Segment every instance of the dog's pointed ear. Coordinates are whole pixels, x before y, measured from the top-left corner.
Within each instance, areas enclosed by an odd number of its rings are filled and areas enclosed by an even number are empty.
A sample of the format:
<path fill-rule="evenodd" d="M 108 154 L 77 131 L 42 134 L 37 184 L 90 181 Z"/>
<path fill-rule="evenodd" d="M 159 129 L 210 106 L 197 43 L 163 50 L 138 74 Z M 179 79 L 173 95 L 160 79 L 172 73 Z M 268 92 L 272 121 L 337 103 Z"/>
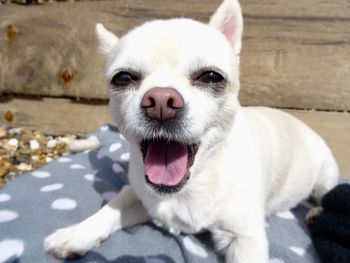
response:
<path fill-rule="evenodd" d="M 99 45 L 99 48 L 100 52 L 107 56 L 109 55 L 112 50 L 116 45 L 118 42 L 118 37 L 114 34 L 106 29 L 101 23 L 97 23 L 95 29 Z"/>
<path fill-rule="evenodd" d="M 209 26 L 213 27 L 222 32 L 231 44 L 234 50 L 235 54 L 239 54 L 241 49 L 241 45 L 243 28 L 243 20 L 241 8 L 238 0 L 224 0 L 222 3 L 210 19 Z"/>

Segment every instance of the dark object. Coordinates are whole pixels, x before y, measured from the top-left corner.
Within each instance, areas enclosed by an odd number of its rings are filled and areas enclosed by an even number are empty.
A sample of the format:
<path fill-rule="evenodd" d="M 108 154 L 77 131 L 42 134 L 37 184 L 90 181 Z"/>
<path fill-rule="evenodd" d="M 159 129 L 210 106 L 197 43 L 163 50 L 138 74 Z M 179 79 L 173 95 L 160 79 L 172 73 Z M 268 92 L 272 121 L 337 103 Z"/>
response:
<path fill-rule="evenodd" d="M 309 227 L 313 241 L 322 263 L 350 263 L 350 184 L 341 184 L 325 195 L 322 201 L 322 206 L 324 210 L 319 216 L 315 217 L 313 223 L 309 225 Z"/>

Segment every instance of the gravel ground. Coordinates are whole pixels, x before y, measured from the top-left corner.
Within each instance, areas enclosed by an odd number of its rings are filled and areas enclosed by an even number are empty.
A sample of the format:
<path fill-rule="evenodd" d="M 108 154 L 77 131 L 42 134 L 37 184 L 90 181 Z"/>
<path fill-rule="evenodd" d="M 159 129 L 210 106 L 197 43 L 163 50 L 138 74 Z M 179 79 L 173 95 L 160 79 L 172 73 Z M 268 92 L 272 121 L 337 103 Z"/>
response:
<path fill-rule="evenodd" d="M 55 159 L 68 154 L 74 152 L 97 148 L 101 145 L 98 141 L 94 140 L 85 139 L 76 135 L 69 134 L 61 136 L 44 135 L 40 130 L 32 130 L 23 127 L 19 128 L 10 128 L 0 127 L 0 188 L 13 178 L 25 172 L 31 171 L 39 168 Z"/>

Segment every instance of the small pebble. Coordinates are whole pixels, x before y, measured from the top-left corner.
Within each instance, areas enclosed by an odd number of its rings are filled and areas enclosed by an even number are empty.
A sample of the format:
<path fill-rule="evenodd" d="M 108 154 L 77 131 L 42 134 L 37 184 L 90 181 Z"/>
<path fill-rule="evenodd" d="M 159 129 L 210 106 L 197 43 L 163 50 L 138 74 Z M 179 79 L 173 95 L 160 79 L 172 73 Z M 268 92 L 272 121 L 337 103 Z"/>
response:
<path fill-rule="evenodd" d="M 79 140 L 75 140 L 68 144 L 70 151 L 74 152 L 78 152 L 88 150 L 92 150 L 97 149 L 101 146 L 100 142 L 96 139 L 81 139 Z"/>
<path fill-rule="evenodd" d="M 0 138 L 4 138 L 7 134 L 7 131 L 3 128 L 0 127 Z"/>
<path fill-rule="evenodd" d="M 5 176 L 8 172 L 9 169 L 6 167 L 0 167 L 0 178 L 5 177 Z"/>
<path fill-rule="evenodd" d="M 28 143 L 29 141 L 33 139 L 33 134 L 31 130 L 24 128 L 22 128 L 19 134 L 19 137 L 18 137 L 20 141 L 24 143 Z"/>
<path fill-rule="evenodd" d="M 32 165 L 24 163 L 20 163 L 17 167 L 18 170 L 21 171 L 31 171 L 33 167 L 32 166 Z"/>
<path fill-rule="evenodd" d="M 57 141 L 54 139 L 50 139 L 47 143 L 47 147 L 49 148 L 53 148 L 57 145 Z"/>
<path fill-rule="evenodd" d="M 40 145 L 38 141 L 36 140 L 31 140 L 29 141 L 30 145 L 30 149 L 34 151 L 34 150 L 38 150 L 40 147 Z"/>
<path fill-rule="evenodd" d="M 37 161 L 41 158 L 38 157 L 40 156 L 35 155 L 31 156 L 31 158 L 33 161 Z"/>
<path fill-rule="evenodd" d="M 18 147 L 18 140 L 14 138 L 13 138 L 9 140 L 8 140 L 7 144 L 4 145 L 4 148 L 9 151 L 16 151 Z"/>
<path fill-rule="evenodd" d="M 10 135 L 11 136 L 19 135 L 21 132 L 23 128 L 13 128 L 9 130 L 8 131 L 8 132 Z"/>
<path fill-rule="evenodd" d="M 35 131 L 34 134 L 35 137 L 39 144 L 46 145 L 47 143 L 47 139 L 45 135 L 39 131 Z"/>

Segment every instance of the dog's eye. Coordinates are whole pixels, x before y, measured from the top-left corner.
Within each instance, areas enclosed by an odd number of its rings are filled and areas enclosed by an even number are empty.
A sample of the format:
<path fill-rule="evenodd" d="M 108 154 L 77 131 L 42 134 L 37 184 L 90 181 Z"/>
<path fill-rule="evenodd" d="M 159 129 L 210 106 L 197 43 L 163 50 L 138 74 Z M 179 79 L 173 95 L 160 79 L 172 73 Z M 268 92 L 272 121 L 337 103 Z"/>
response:
<path fill-rule="evenodd" d="M 196 82 L 197 81 L 207 84 L 213 84 L 221 82 L 224 80 L 224 77 L 220 74 L 218 72 L 212 71 L 205 71 L 196 78 Z"/>
<path fill-rule="evenodd" d="M 126 86 L 131 84 L 134 82 L 138 81 L 140 78 L 140 77 L 129 72 L 123 71 L 120 72 L 113 76 L 112 81 L 111 79 L 111 84 L 115 86 Z"/>

